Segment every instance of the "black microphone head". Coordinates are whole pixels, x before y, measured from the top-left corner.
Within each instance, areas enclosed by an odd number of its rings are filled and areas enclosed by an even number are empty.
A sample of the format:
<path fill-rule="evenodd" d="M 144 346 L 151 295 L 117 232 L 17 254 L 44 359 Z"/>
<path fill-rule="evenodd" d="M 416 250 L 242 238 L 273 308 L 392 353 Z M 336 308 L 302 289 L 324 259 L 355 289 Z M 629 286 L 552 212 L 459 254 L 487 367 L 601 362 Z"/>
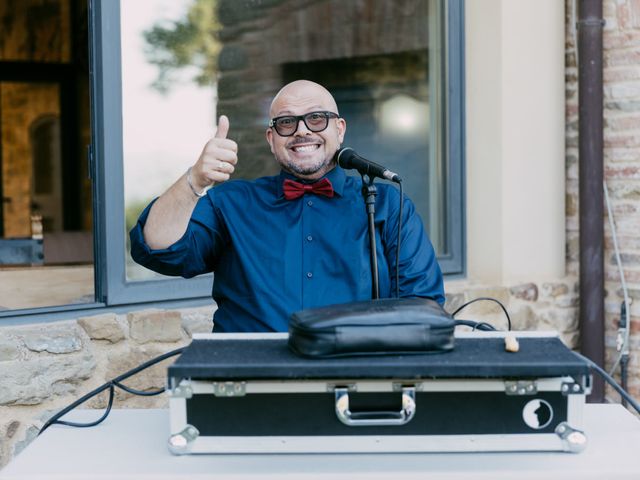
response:
<path fill-rule="evenodd" d="M 339 166 L 345 169 L 356 169 L 360 174 L 374 177 L 378 177 L 397 182 L 401 181 L 400 177 L 395 173 L 390 171 L 383 166 L 368 160 L 359 155 L 350 147 L 345 147 L 338 150 L 334 157 Z"/>
<path fill-rule="evenodd" d="M 359 157 L 351 147 L 343 147 L 338 150 L 335 155 L 335 159 L 339 166 L 345 169 L 350 169 L 354 168 L 353 161 L 354 157 Z"/>

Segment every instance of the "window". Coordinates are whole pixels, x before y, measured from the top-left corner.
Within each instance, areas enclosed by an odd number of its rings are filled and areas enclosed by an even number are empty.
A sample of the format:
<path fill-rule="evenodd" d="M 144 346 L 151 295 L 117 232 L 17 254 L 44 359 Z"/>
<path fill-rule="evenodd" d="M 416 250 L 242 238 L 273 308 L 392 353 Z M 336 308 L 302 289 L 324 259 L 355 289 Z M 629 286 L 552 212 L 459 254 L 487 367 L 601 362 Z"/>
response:
<path fill-rule="evenodd" d="M 75 142 L 72 148 L 63 112 L 43 111 L 25 129 L 32 154 L 28 168 L 52 173 L 27 179 L 35 204 L 48 206 L 40 212 L 24 208 L 23 232 L 28 255 L 40 255 L 38 238 L 32 238 L 40 217 L 46 246 L 47 232 L 62 226 L 63 232 L 90 234 L 82 242 L 95 240 L 95 290 L 78 292 L 98 306 L 210 297 L 211 275 L 187 280 L 158 276 L 130 262 L 127 233 L 144 205 L 171 184 L 195 161 L 221 113 L 230 116 L 230 134 L 240 145 L 236 178 L 253 178 L 279 171 L 264 139 L 270 100 L 283 84 L 301 77 L 322 83 L 333 93 L 348 124 L 346 143 L 362 155 L 399 172 L 405 179 L 405 190 L 415 202 L 434 244 L 445 274 L 463 274 L 463 136 L 462 81 L 463 37 L 462 0 L 420 0 L 349 2 L 319 1 L 139 0 L 129 2 L 90 0 L 89 4 L 91 59 L 91 143 L 88 173 Z M 75 150 L 78 181 L 87 173 L 93 178 L 93 188 L 83 181 L 71 182 L 65 175 L 65 148 Z M 16 80 L 0 79 L 47 90 L 68 88 L 56 78 Z M 76 140 L 88 135 L 88 119 L 74 119 Z M 84 4 L 79 0 L 57 0 L 65 8 L 81 12 Z M 94 265 L 86 250 L 74 248 L 83 265 Z M 17 86 L 2 83 L 0 92 Z M 76 28 L 83 22 L 71 15 Z"/>
<path fill-rule="evenodd" d="M 86 31 L 86 5 L 74 0 L 26 0 L 21 2 L 0 2 L 3 26 L 0 30 L 0 199 L 0 310 L 9 311 L 74 304 L 81 305 L 94 302 L 94 280 L 91 188 L 85 160 L 86 146 L 90 143 L 88 53 Z"/>
<path fill-rule="evenodd" d="M 445 85 L 453 95 L 461 96 L 459 63 L 447 62 L 447 45 L 454 38 L 457 57 L 461 57 L 461 3 L 427 0 L 348 2 L 283 0 L 279 2 L 238 2 L 203 0 L 148 0 L 144 2 L 120 3 L 121 37 L 127 46 L 122 52 L 125 209 L 137 210 L 179 177 L 194 162 L 206 140 L 210 137 L 217 115 L 228 114 L 231 124 L 230 137 L 239 142 L 239 162 L 234 178 L 250 178 L 277 173 L 279 168 L 263 140 L 270 100 L 284 83 L 301 78 L 317 81 L 331 90 L 348 125 L 345 145 L 405 176 L 405 188 L 421 213 L 446 273 L 462 273 L 461 147 L 451 142 L 459 141 L 462 117 L 459 98 L 448 104 Z M 140 267 L 127 265 L 127 280 L 149 278 Z M 150 187 L 142 191 L 129 187 L 144 182 Z"/>

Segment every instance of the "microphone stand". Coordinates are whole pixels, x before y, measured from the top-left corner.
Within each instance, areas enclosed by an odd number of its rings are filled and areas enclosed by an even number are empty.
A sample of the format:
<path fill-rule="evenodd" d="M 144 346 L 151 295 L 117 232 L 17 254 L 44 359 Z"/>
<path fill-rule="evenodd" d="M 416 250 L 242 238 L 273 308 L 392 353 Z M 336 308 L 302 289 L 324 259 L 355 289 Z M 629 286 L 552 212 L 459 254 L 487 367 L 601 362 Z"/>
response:
<path fill-rule="evenodd" d="M 370 250 L 370 260 L 372 280 L 372 300 L 379 299 L 379 281 L 377 255 L 375 229 L 375 200 L 377 193 L 377 189 L 373 182 L 375 178 L 362 174 L 363 186 L 362 193 L 366 208 L 368 219 L 368 230 Z"/>

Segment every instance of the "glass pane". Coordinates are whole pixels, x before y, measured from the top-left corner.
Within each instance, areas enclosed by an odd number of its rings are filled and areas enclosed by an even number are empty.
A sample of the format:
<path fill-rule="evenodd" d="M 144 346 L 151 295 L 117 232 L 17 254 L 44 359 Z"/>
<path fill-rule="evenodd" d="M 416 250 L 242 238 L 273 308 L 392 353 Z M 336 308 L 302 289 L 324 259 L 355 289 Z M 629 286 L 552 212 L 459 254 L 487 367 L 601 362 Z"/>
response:
<path fill-rule="evenodd" d="M 0 82 L 0 124 L 1 138 L 0 149 L 2 209 L 0 219 L 0 309 L 20 309 L 90 302 L 94 300 L 93 243 L 91 228 L 91 203 L 82 201 L 83 196 L 91 198 L 90 186 L 86 182 L 68 181 L 78 170 L 78 155 L 63 155 L 63 130 L 72 128 L 63 112 L 59 83 Z"/>
<path fill-rule="evenodd" d="M 71 40 L 70 29 L 71 9 L 70 0 L 32 0 L 10 1 L 0 1 L 0 16 L 2 23 L 0 30 L 0 60 L 11 61 L 58 62 L 69 62 L 71 58 Z"/>
<path fill-rule="evenodd" d="M 271 99 L 284 84 L 302 77 L 323 84 L 332 92 L 347 123 L 346 144 L 364 156 L 397 172 L 405 179 L 405 191 L 413 199 L 439 254 L 446 253 L 446 169 L 444 83 L 444 9 L 442 0 L 371 0 L 366 2 L 325 0 L 314 1 L 284 0 L 249 2 L 230 0 L 148 0 L 122 3 L 125 177 L 127 215 L 132 219 L 143 204 L 177 179 L 198 157 L 218 113 L 230 116 L 230 137 L 240 145 L 235 179 L 275 174 L 279 169 L 264 139 Z M 129 266 L 128 278 L 143 278 Z"/>
<path fill-rule="evenodd" d="M 193 78 L 201 73 L 196 65 L 188 61 L 177 72 L 169 71 L 166 78 L 158 78 L 158 65 L 172 64 L 173 60 L 161 55 L 146 39 L 153 38 L 179 51 L 184 48 L 187 56 L 193 37 L 189 30 L 181 30 L 171 39 L 162 34 L 164 28 L 172 29 L 188 13 L 193 4 L 193 0 L 142 0 L 121 2 L 123 118 L 123 147 L 126 232 L 130 230 L 143 208 L 155 197 L 161 194 L 196 161 L 204 145 L 213 134 L 216 109 L 216 92 L 210 80 L 201 84 Z M 136 281 L 163 277 L 136 264 L 130 259 L 127 233 L 126 274 L 128 280 Z"/>
<path fill-rule="evenodd" d="M 90 138 L 87 30 L 87 6 L 82 1 L 60 0 L 0 1 L 0 64 L 0 79 L 12 79 L 0 82 L 0 258 L 0 310 L 22 309 L 91 302 L 95 301 L 92 220 L 92 190 L 87 169 L 86 150 Z"/>

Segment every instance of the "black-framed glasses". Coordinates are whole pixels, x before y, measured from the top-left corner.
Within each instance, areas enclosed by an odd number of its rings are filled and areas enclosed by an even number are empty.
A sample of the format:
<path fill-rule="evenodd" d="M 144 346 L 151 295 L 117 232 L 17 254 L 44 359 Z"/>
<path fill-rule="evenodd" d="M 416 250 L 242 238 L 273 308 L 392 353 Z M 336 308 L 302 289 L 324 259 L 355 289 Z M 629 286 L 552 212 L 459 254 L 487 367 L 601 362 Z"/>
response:
<path fill-rule="evenodd" d="M 276 117 L 270 120 L 269 127 L 274 128 L 279 135 L 284 137 L 294 135 L 298 128 L 300 120 L 304 122 L 308 130 L 315 133 L 320 132 L 326 129 L 330 118 L 339 118 L 339 115 L 335 113 L 327 111 L 314 111 L 300 116 L 291 115 Z"/>

